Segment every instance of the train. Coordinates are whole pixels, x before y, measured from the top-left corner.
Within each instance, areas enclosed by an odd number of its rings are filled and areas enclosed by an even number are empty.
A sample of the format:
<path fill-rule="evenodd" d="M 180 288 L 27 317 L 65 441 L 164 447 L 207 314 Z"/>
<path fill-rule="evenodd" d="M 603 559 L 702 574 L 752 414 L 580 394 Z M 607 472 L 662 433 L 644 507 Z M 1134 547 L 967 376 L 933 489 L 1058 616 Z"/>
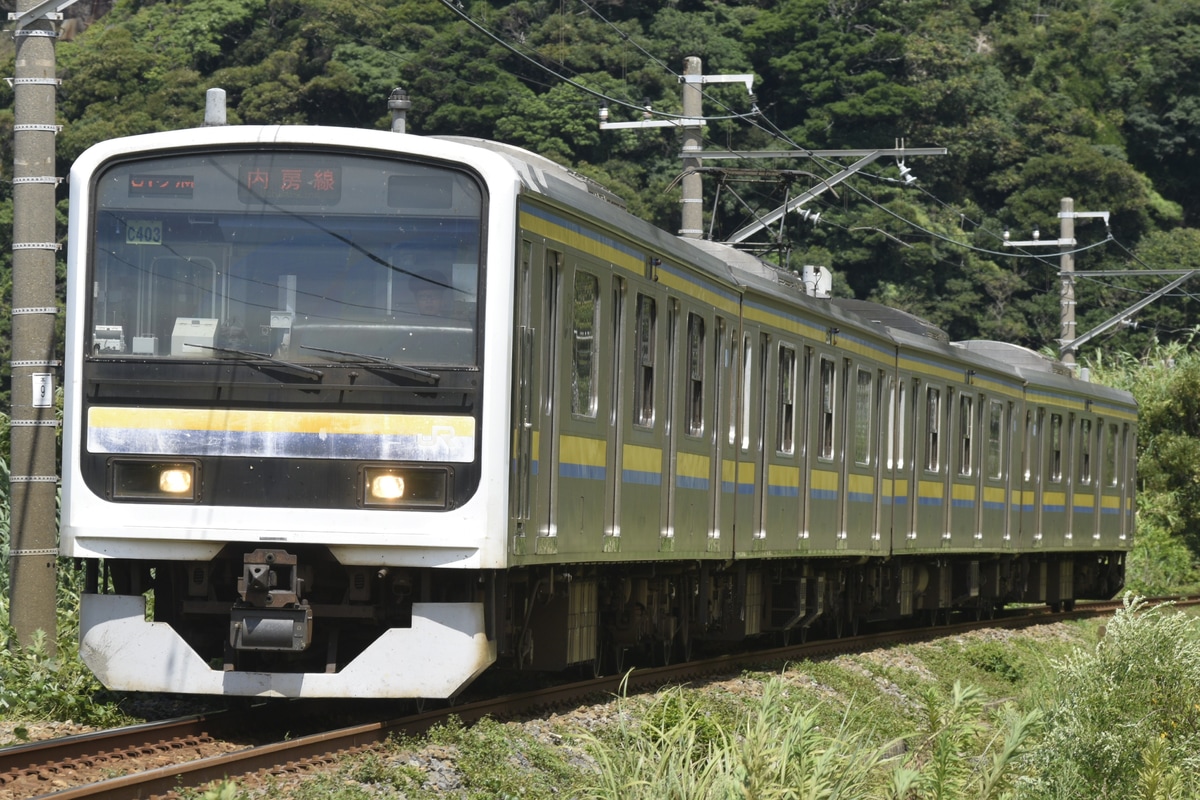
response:
<path fill-rule="evenodd" d="M 611 191 L 563 166 L 514 146 L 480 139 L 312 126 L 213 126 L 105 140 L 82 153 L 71 168 L 60 551 L 82 569 L 81 658 L 110 689 L 252 697 L 454 698 L 488 669 L 609 672 L 760 640 L 786 642 L 852 633 L 864 624 L 944 621 L 950 614 L 988 616 L 1010 602 L 1062 607 L 1119 592 L 1133 532 L 1137 408 L 1130 394 L 1091 383 L 1060 363 L 1013 343 L 950 340 L 936 325 L 878 304 L 829 296 L 823 267 L 797 274 L 721 243 L 672 235 L 632 215 Z"/>

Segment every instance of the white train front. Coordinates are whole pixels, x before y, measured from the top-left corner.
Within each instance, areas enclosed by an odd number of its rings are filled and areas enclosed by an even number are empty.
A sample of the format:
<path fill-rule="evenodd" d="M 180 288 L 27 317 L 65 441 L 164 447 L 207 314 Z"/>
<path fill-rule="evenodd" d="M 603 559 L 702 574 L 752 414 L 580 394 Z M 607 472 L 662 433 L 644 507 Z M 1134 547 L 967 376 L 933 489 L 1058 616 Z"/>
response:
<path fill-rule="evenodd" d="M 268 127 L 171 132 L 96 145 L 73 168 L 65 434 L 66 459 L 62 553 L 93 560 L 81 613 L 83 657 L 107 684 L 128 689 L 281 696 L 449 696 L 495 660 L 479 575 L 505 566 L 506 503 L 494 487 L 506 484 L 509 347 L 503 336 L 482 336 L 482 319 L 509 330 L 516 191 L 513 169 L 493 154 L 394 134 Z M 146 591 L 153 590 L 156 621 L 147 620 Z M 420 295 L 434 295 L 440 308 L 419 307 Z M 421 579 L 435 566 L 444 580 Z"/>

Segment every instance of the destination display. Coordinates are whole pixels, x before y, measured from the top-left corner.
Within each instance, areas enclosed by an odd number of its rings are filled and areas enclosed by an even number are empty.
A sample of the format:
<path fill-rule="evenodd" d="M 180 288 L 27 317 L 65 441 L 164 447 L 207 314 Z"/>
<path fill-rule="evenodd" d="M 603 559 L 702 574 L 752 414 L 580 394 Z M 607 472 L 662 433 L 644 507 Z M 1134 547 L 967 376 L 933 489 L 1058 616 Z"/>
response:
<path fill-rule="evenodd" d="M 239 167 L 238 198 L 241 203 L 277 203 L 289 205 L 334 205 L 339 202 L 341 191 L 341 167 L 325 164 L 301 165 L 294 163 L 276 164 L 261 166 L 254 164 L 244 164 Z"/>

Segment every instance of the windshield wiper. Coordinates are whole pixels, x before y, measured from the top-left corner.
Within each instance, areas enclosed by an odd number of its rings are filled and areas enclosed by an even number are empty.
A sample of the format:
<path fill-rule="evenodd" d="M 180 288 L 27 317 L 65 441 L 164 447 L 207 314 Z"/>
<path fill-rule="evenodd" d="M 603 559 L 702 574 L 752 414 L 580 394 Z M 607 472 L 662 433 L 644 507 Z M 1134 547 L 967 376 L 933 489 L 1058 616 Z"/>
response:
<path fill-rule="evenodd" d="M 239 349 L 221 347 L 185 342 L 185 346 L 197 348 L 223 354 L 237 356 L 249 363 L 259 360 L 304 374 L 314 380 L 320 380 L 325 374 L 320 370 L 278 359 L 265 353 Z"/>
<path fill-rule="evenodd" d="M 301 349 L 320 353 L 336 355 L 373 364 L 377 364 L 399 372 L 417 381 L 431 385 L 436 385 L 440 380 L 440 374 L 393 362 L 384 357 L 372 355 L 305 345 L 300 345 Z"/>

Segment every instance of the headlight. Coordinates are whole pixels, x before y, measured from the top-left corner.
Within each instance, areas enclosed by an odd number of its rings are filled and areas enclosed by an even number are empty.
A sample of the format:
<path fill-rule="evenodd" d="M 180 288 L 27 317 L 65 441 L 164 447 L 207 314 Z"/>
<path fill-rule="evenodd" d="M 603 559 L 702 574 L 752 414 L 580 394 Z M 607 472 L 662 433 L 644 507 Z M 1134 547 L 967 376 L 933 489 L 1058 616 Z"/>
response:
<path fill-rule="evenodd" d="M 447 470 L 410 467 L 365 466 L 361 469 L 360 496 L 365 507 L 386 508 L 445 508 L 447 504 L 449 477 Z"/>
<path fill-rule="evenodd" d="M 110 485 L 110 497 L 115 500 L 131 500 L 177 502 L 195 502 L 198 498 L 199 478 L 199 463 L 191 461 L 165 461 L 115 459 L 109 462 Z"/>

